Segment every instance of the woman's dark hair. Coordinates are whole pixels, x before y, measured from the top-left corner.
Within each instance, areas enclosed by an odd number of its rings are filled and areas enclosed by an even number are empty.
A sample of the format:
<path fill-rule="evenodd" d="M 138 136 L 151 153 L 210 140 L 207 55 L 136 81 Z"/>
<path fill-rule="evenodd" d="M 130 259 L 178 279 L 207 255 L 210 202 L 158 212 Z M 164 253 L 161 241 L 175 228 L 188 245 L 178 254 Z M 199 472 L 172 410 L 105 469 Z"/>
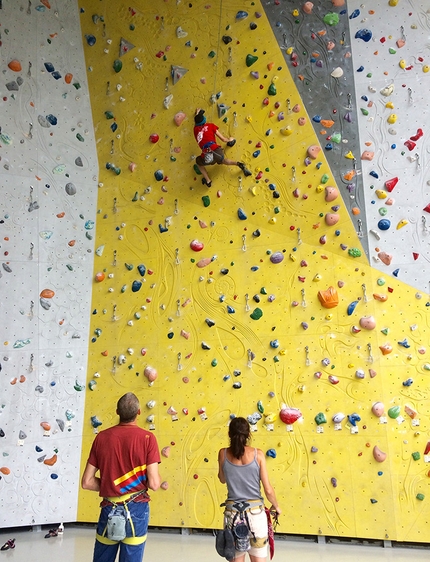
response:
<path fill-rule="evenodd" d="M 230 449 L 234 458 L 240 459 L 243 456 L 245 449 L 247 443 L 250 438 L 250 426 L 248 422 L 245 418 L 241 417 L 235 417 L 230 423 L 229 427 Z"/>

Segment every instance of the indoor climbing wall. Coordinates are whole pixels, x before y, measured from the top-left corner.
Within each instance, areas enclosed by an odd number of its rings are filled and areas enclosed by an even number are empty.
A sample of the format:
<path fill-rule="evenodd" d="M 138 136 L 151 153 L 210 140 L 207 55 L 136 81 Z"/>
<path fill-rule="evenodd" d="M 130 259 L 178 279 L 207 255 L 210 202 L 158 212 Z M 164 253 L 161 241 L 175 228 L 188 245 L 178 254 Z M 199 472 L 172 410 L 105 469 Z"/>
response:
<path fill-rule="evenodd" d="M 429 13 L 424 1 L 386 0 L 378 7 L 340 0 L 304 2 L 235 0 L 114 3 L 103 0 L 21 2 L 1 6 L 2 119 L 0 137 L 2 208 L 0 217 L 2 333 L 0 435 L 0 483 L 1 527 L 64 521 L 96 521 L 99 501 L 95 493 L 79 491 L 79 478 L 95 433 L 117 422 L 114 409 L 119 396 L 132 389 L 142 403 L 141 425 L 154 432 L 162 450 L 162 489 L 152 495 L 152 525 L 211 528 L 221 525 L 225 487 L 217 482 L 217 451 L 226 444 L 230 416 L 246 415 L 253 427 L 253 443 L 267 453 L 268 470 L 283 509 L 280 532 L 427 542 L 429 483 L 429 289 L 425 271 L 428 258 L 427 82 L 429 78 L 426 45 Z M 200 152 L 193 136 L 193 115 L 198 106 L 237 143 L 225 152 L 230 159 L 243 161 L 252 174 L 248 177 L 236 166 L 208 167 L 213 187 L 204 186 L 194 164 Z"/>
<path fill-rule="evenodd" d="M 217 481 L 217 451 L 227 443 L 227 427 L 231 415 L 246 415 L 253 426 L 253 443 L 266 452 L 269 471 L 284 511 L 280 532 L 362 537 L 423 542 L 427 540 L 429 481 L 428 304 L 424 270 L 409 278 L 394 272 L 403 257 L 395 249 L 407 232 L 418 246 L 425 247 L 425 234 L 420 227 L 422 210 L 411 210 L 409 181 L 418 184 L 416 159 L 412 163 L 406 139 L 422 147 L 426 130 L 422 109 L 416 108 L 414 125 L 408 95 L 385 108 L 391 98 L 380 90 L 401 77 L 398 54 L 373 59 L 368 50 L 394 49 L 402 24 L 407 34 L 404 71 L 425 50 L 413 51 L 406 26 L 426 26 L 424 4 L 384 5 L 379 12 L 335 2 L 298 3 L 273 0 L 265 13 L 259 2 L 234 1 L 115 4 L 81 0 L 81 21 L 100 164 L 97 232 L 82 467 L 96 432 L 116 422 L 115 403 L 123 392 L 135 390 L 142 403 L 141 425 L 156 433 L 162 452 L 162 489 L 152 495 L 152 525 L 161 526 L 219 528 L 225 489 Z M 193 115 L 198 106 L 238 143 L 225 151 L 230 159 L 243 160 L 252 173 L 248 178 L 235 166 L 208 167 L 213 186 L 204 186 L 194 164 L 199 151 L 193 136 Z M 84 522 L 97 519 L 97 495 L 80 492 L 78 518 Z M 425 94 L 427 75 L 424 66 L 413 69 L 413 99 Z M 391 133 L 384 120 L 395 111 L 406 123 Z M 421 198 L 426 197 L 425 155 L 419 161 Z M 399 192 L 398 203 L 387 204 L 394 188 Z"/>
<path fill-rule="evenodd" d="M 98 168 L 77 4 L 67 0 L 34 2 L 20 0 L 16 2 L 0 2 L 1 107 L 0 132 L 0 253 L 0 328 L 2 347 L 0 355 L 0 527 L 8 527 L 76 520 L 78 486 L 81 452 L 91 296 L 91 285 Z"/>

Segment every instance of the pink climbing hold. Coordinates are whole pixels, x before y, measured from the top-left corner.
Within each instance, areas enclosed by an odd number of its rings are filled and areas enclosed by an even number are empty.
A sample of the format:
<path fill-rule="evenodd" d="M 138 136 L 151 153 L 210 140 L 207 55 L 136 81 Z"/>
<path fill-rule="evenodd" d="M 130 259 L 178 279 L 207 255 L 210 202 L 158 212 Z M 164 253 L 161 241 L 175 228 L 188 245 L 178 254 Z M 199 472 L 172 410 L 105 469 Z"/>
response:
<path fill-rule="evenodd" d="M 414 150 L 415 146 L 416 148 L 416 143 L 410 140 L 406 140 L 404 144 L 408 149 L 410 151 Z"/>
<path fill-rule="evenodd" d="M 395 177 L 391 179 L 386 181 L 385 184 L 385 188 L 388 190 L 386 191 L 392 192 L 397 183 L 398 183 L 399 179 L 398 177 Z"/>
<path fill-rule="evenodd" d="M 420 127 L 417 131 L 417 133 L 413 136 L 410 137 L 410 140 L 414 141 L 418 141 L 423 135 L 424 134 L 422 129 Z"/>
<path fill-rule="evenodd" d="M 183 112 L 181 111 L 177 113 L 176 114 L 174 117 L 174 121 L 177 126 L 180 126 L 186 117 L 186 114 Z"/>
<path fill-rule="evenodd" d="M 374 157 L 374 152 L 372 151 L 364 151 L 361 156 L 361 160 L 372 161 Z"/>

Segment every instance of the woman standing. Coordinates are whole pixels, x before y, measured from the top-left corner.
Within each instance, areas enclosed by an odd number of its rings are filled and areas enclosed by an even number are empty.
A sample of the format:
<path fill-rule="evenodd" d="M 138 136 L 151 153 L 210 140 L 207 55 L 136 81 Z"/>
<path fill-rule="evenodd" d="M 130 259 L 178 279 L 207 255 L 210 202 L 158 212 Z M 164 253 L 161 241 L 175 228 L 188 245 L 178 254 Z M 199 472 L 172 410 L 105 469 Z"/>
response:
<path fill-rule="evenodd" d="M 218 476 L 220 481 L 227 484 L 228 495 L 226 503 L 224 527 L 232 527 L 241 516 L 238 508 L 248 504 L 243 517 L 250 530 L 250 549 L 245 546 L 242 550 L 237 550 L 238 543 L 236 542 L 235 562 L 244 562 L 246 551 L 250 554 L 251 562 L 266 562 L 268 539 L 268 523 L 260 488 L 260 483 L 262 484 L 266 498 L 271 503 L 270 512 L 281 513 L 274 490 L 269 481 L 264 453 L 259 449 L 248 446 L 250 438 L 250 425 L 244 417 L 236 417 L 230 422 L 229 429 L 230 446 L 220 450 L 218 455 L 219 471 Z"/>

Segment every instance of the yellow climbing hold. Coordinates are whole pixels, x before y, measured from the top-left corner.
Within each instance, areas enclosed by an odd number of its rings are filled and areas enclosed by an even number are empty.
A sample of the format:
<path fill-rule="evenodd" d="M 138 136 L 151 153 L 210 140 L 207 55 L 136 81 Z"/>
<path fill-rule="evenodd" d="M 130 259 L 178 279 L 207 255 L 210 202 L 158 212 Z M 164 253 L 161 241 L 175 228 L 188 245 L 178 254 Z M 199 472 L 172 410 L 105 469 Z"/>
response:
<path fill-rule="evenodd" d="M 296 9 L 294 9 L 292 13 L 293 17 L 298 17 L 299 15 L 299 11 Z"/>
<path fill-rule="evenodd" d="M 396 228 L 398 229 L 396 230 L 398 230 L 408 224 L 408 220 L 407 219 L 403 219 L 399 221 Z"/>
<path fill-rule="evenodd" d="M 271 224 L 275 224 L 276 222 L 276 217 L 271 217 L 273 218 L 270 218 L 268 222 Z"/>
<path fill-rule="evenodd" d="M 252 121 L 252 117 L 253 116 L 249 115 L 246 117 L 246 121 L 249 123 L 253 122 Z"/>
<path fill-rule="evenodd" d="M 430 66 L 428 65 L 424 65 L 422 69 L 424 73 L 428 73 L 430 69 Z"/>
<path fill-rule="evenodd" d="M 387 120 L 389 122 L 387 123 L 394 124 L 397 120 L 397 115 L 395 114 L 390 114 L 390 115 Z"/>
<path fill-rule="evenodd" d="M 394 109 L 394 105 L 393 102 L 387 102 L 385 106 L 385 107 L 390 109 Z"/>
<path fill-rule="evenodd" d="M 387 193 L 382 190 L 379 189 L 375 191 L 376 194 L 379 199 L 385 199 L 387 197 Z"/>
<path fill-rule="evenodd" d="M 399 63 L 400 68 L 405 69 L 406 65 L 406 61 L 403 59 L 401 59 Z"/>
<path fill-rule="evenodd" d="M 294 49 L 293 47 L 289 47 L 286 51 L 287 56 L 288 55 L 291 55 L 292 54 Z"/>
<path fill-rule="evenodd" d="M 354 155 L 353 155 L 352 151 L 349 151 L 346 155 L 345 153 L 345 158 L 352 159 L 354 159 Z"/>
<path fill-rule="evenodd" d="M 292 130 L 290 126 L 284 127 L 286 128 L 281 129 L 281 134 L 285 135 L 283 136 L 288 136 L 292 134 L 293 131 Z"/>
<path fill-rule="evenodd" d="M 256 196 L 257 192 L 256 194 L 256 186 L 253 186 L 249 188 L 249 192 L 253 195 Z"/>
<path fill-rule="evenodd" d="M 394 7 L 397 6 L 398 2 L 398 0 L 389 0 L 389 6 L 390 6 Z"/>

